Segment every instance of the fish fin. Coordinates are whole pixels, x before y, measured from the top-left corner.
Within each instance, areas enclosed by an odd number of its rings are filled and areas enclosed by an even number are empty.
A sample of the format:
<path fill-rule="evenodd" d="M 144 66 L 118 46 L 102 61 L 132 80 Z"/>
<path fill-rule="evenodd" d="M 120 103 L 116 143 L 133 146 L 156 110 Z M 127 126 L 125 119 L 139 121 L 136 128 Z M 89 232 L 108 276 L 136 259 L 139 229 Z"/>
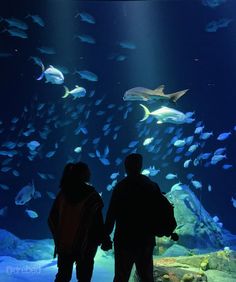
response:
<path fill-rule="evenodd" d="M 160 85 L 158 88 L 154 89 L 155 92 L 159 92 L 163 93 L 163 92 L 165 85 Z"/>
<path fill-rule="evenodd" d="M 41 73 L 43 74 L 39 75 L 41 76 L 37 78 L 37 80 L 41 80 L 43 78 L 44 74 L 44 72 Z"/>
<path fill-rule="evenodd" d="M 140 103 L 141 108 L 142 106 L 144 110 L 144 115 L 143 119 L 139 120 L 141 121 L 144 121 L 145 120 L 149 117 L 150 113 L 149 109 L 145 106 L 141 104 Z"/>
<path fill-rule="evenodd" d="M 170 94 L 166 95 L 168 98 L 174 102 L 175 102 L 186 93 L 189 89 L 187 89 L 185 90 L 180 91 Z"/>
<path fill-rule="evenodd" d="M 68 97 L 70 93 L 68 88 L 65 86 L 64 85 L 65 92 L 64 96 L 61 97 L 64 98 Z"/>
<path fill-rule="evenodd" d="M 42 75 L 41 73 L 40 77 L 37 78 L 37 80 L 41 80 L 43 78 L 44 74 L 45 68 L 42 62 L 40 65 L 42 69 Z"/>

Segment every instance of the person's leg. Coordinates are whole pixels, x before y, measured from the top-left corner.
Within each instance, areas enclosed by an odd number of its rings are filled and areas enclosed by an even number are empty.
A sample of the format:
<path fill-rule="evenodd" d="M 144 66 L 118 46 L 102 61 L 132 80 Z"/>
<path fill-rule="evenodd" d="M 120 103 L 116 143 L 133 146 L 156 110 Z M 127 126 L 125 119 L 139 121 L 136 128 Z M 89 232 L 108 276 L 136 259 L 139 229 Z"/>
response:
<path fill-rule="evenodd" d="M 146 246 L 139 249 L 135 258 L 135 264 L 137 273 L 141 282 L 154 282 L 153 273 L 153 246 Z"/>
<path fill-rule="evenodd" d="M 115 266 L 115 274 L 113 282 L 128 282 L 134 261 L 134 257 L 132 253 L 124 249 L 123 249 L 115 244 L 114 246 Z"/>
<path fill-rule="evenodd" d="M 58 272 L 56 275 L 55 282 L 68 282 L 70 281 L 72 276 L 73 266 L 74 261 L 73 257 L 59 254 L 58 256 L 58 260 L 57 264 L 58 268 Z"/>
<path fill-rule="evenodd" d="M 96 254 L 97 248 L 99 246 L 88 246 L 86 251 L 83 255 L 81 259 L 76 260 L 76 270 L 77 280 L 80 282 L 90 282 L 92 277 L 94 265 L 94 258 Z"/>

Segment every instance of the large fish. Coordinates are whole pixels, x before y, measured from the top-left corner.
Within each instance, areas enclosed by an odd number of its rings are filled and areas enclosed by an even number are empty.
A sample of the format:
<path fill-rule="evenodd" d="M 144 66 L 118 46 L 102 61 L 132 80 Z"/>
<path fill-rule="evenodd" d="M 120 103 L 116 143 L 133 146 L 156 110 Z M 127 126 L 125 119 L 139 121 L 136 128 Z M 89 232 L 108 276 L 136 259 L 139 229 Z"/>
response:
<path fill-rule="evenodd" d="M 63 73 L 59 70 L 55 68 L 51 65 L 45 70 L 43 63 L 41 66 L 42 68 L 42 72 L 41 76 L 36 80 L 41 80 L 45 75 L 46 83 L 48 83 L 49 82 L 53 84 L 63 84 L 64 82 L 64 78 Z"/>
<path fill-rule="evenodd" d="M 175 102 L 181 97 L 188 91 L 188 89 L 169 94 L 164 94 L 163 89 L 164 91 L 164 85 L 162 85 L 160 86 L 154 90 L 142 87 L 137 87 L 130 89 L 129 90 L 125 92 L 123 99 L 123 100 L 128 101 L 139 101 L 158 100 L 170 100 L 174 102 Z"/>
<path fill-rule="evenodd" d="M 150 112 L 148 108 L 145 106 L 141 104 L 139 105 L 142 106 L 144 110 L 144 116 L 142 120 L 140 121 L 143 121 L 147 119 L 150 115 L 157 119 L 158 120 L 157 122 L 158 124 L 165 123 L 181 124 L 186 123 L 190 123 L 194 121 L 194 119 L 188 117 L 188 115 L 174 109 L 163 106 L 160 108 L 152 112 Z"/>

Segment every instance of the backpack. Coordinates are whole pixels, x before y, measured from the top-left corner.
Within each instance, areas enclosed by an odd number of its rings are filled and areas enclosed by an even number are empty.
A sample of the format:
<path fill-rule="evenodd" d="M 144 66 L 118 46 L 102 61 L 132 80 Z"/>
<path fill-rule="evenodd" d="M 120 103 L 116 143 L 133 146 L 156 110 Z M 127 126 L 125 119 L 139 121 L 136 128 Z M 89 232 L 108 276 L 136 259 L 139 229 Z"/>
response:
<path fill-rule="evenodd" d="M 177 224 L 176 220 L 174 216 L 174 207 L 164 195 L 160 192 L 161 193 L 156 193 L 156 195 L 154 198 L 155 203 L 154 204 L 154 211 L 153 215 L 154 217 L 152 221 L 152 232 L 155 236 L 159 237 L 166 236 L 168 237 L 171 236 L 177 226 Z"/>

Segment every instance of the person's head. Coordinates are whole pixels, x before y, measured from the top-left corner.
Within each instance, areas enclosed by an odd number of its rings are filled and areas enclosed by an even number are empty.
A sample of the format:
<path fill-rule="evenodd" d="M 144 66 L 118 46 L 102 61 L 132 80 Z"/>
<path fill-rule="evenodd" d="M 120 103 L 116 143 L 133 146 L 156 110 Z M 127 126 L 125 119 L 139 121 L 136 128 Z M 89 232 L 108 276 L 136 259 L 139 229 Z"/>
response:
<path fill-rule="evenodd" d="M 79 163 L 68 163 L 65 167 L 62 176 L 60 184 L 60 188 L 65 189 L 67 189 L 68 186 L 73 186 L 77 184 L 78 183 L 85 182 L 89 182 L 90 178 L 90 171 L 87 165 L 88 164 L 86 164 L 82 162 L 77 162 Z"/>
<path fill-rule="evenodd" d="M 140 174 L 142 167 L 142 161 L 143 159 L 141 154 L 134 153 L 129 155 L 128 155 L 125 160 L 125 169 L 127 174 L 130 175 Z"/>
<path fill-rule="evenodd" d="M 73 177 L 79 181 L 84 182 L 89 182 L 91 174 L 89 168 L 87 164 L 82 162 L 77 162 L 79 163 L 74 164 L 73 173 Z"/>

